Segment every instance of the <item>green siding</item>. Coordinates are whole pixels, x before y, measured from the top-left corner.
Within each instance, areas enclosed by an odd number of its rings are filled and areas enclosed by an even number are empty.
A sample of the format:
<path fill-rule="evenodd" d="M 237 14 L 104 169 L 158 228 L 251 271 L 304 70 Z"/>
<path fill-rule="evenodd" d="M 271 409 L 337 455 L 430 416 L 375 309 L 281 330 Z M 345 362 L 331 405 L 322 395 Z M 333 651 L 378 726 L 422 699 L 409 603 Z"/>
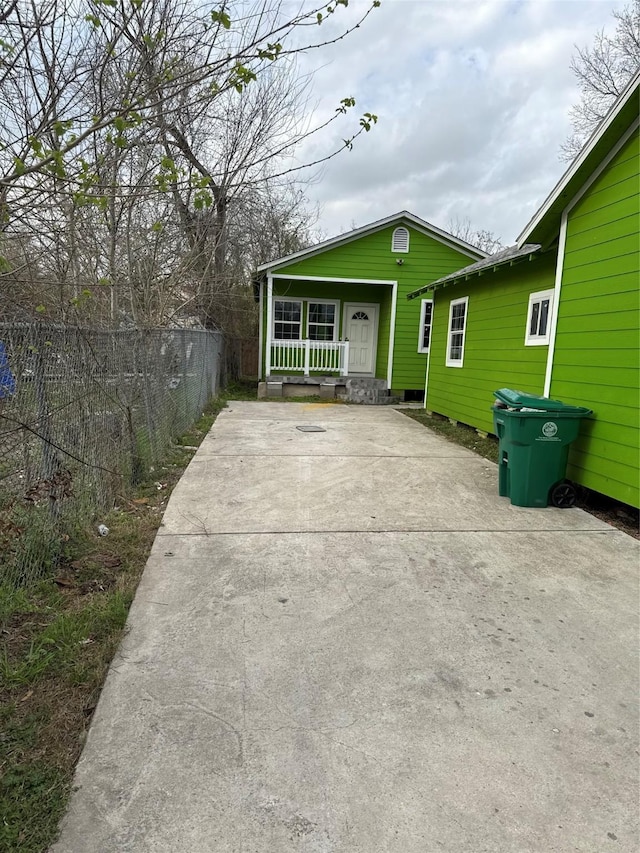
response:
<path fill-rule="evenodd" d="M 568 402 L 589 406 L 596 416 L 585 425 L 570 455 L 569 476 L 585 486 L 635 506 L 639 506 L 639 450 L 638 446 L 639 360 L 640 203 L 640 152 L 639 139 L 637 131 L 613 159 L 569 214 L 560 306 L 550 395 Z"/>
<path fill-rule="evenodd" d="M 341 279 L 365 279 L 398 282 L 392 386 L 396 390 L 420 389 L 424 387 L 427 354 L 417 353 L 421 303 L 419 299 L 410 301 L 405 298 L 408 293 L 475 260 L 467 255 L 416 230 L 408 223 L 399 220 L 390 226 L 342 245 L 330 248 L 277 270 L 277 275 L 314 276 Z M 388 285 L 356 285 L 339 282 L 293 281 L 274 279 L 274 292 L 314 298 L 339 299 L 341 303 L 355 300 L 356 289 L 363 287 L 361 302 L 379 302 L 380 310 L 376 364 L 376 377 L 386 379 L 387 373 L 392 287 Z M 391 242 L 393 231 L 399 224 L 407 227 L 410 233 L 410 250 L 408 254 L 392 253 Z M 402 266 L 395 263 L 398 258 L 403 260 Z M 266 299 L 264 311 L 266 317 Z"/>
<path fill-rule="evenodd" d="M 541 394 L 543 389 L 548 346 L 524 346 L 529 299 L 530 293 L 553 288 L 555 269 L 555 251 L 540 257 L 435 291 L 434 320 L 426 408 L 489 432 L 493 432 L 492 412 L 493 392 L 500 387 L 510 387 Z M 469 296 L 463 368 L 445 367 L 445 361 L 450 301 Z"/>

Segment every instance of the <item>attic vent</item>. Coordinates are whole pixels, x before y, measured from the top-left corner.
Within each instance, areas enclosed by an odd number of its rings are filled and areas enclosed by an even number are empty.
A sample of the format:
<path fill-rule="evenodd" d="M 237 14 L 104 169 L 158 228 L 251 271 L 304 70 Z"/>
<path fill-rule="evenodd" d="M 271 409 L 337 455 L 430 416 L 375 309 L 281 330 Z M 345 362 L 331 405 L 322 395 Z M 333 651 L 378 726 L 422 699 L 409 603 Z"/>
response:
<path fill-rule="evenodd" d="M 403 253 L 409 253 L 409 233 L 407 228 L 403 227 L 399 227 L 394 230 L 392 238 L 392 252 Z"/>

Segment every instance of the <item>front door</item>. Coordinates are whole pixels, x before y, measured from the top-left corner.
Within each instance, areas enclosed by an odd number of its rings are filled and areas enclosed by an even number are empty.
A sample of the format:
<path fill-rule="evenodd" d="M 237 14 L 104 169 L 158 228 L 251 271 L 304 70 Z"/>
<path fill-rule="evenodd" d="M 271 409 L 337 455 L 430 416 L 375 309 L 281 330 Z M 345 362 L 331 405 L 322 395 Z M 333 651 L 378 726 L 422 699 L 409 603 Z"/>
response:
<path fill-rule="evenodd" d="M 378 305 L 361 303 L 355 304 L 345 304 L 345 336 L 349 341 L 349 361 L 348 370 L 349 374 L 363 374 L 373 375 L 375 371 L 375 365 L 377 345 Z"/>

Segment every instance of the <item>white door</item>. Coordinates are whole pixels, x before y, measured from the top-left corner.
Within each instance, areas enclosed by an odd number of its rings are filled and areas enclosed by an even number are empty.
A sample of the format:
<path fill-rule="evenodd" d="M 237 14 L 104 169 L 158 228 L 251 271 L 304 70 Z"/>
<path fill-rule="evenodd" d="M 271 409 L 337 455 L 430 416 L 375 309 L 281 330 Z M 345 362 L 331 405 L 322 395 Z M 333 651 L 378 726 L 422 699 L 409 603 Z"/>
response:
<path fill-rule="evenodd" d="M 349 374 L 374 374 L 377 344 L 378 304 L 346 304 L 345 309 L 345 335 L 349 342 L 349 363 L 348 370 Z"/>

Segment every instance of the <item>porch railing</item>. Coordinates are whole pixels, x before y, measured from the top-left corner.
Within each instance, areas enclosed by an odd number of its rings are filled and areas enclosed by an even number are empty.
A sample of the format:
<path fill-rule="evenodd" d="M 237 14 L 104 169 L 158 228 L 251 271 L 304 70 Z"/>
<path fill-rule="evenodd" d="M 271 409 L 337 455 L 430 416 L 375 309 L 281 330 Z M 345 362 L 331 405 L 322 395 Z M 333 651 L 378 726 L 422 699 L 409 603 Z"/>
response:
<path fill-rule="evenodd" d="M 344 376 L 348 374 L 349 352 L 349 341 L 332 342 L 309 340 L 289 340 L 285 341 L 271 341 L 271 351 L 270 370 L 300 372 L 307 376 L 312 372 L 337 373 Z"/>

